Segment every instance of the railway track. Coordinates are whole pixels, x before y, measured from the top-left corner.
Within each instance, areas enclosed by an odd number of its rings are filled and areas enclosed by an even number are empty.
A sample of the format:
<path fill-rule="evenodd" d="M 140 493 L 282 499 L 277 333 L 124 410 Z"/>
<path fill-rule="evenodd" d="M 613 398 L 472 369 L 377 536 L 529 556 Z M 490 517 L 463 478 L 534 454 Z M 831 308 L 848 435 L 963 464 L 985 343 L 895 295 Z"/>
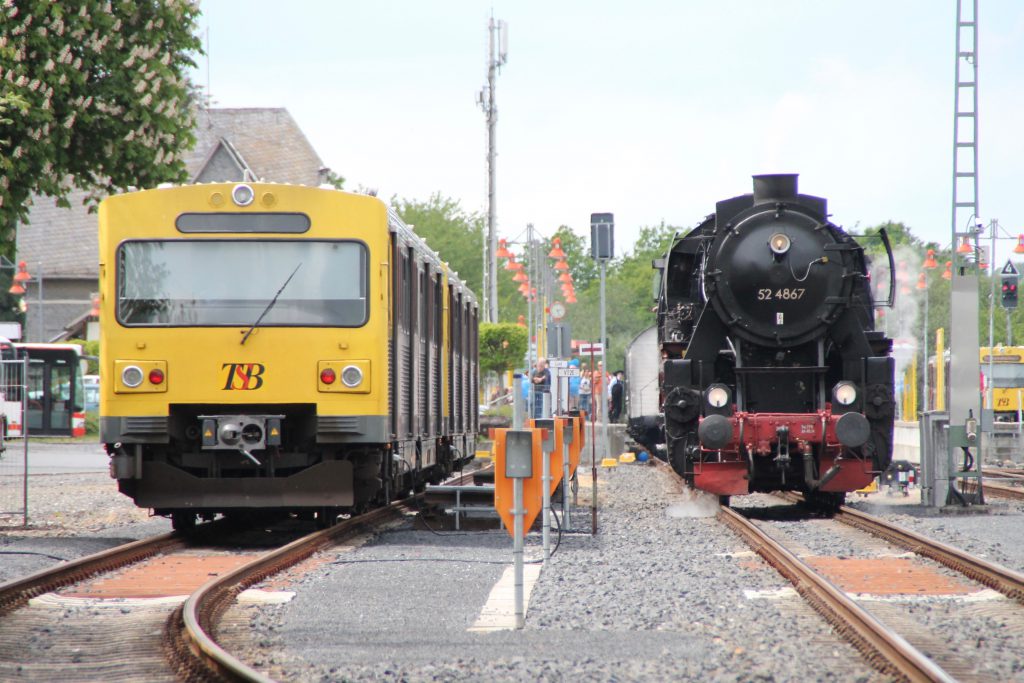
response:
<path fill-rule="evenodd" d="M 1024 500 L 1024 488 L 1015 486 L 1008 486 L 990 481 L 985 481 L 984 486 L 984 491 L 986 495 L 990 495 L 995 498 L 999 498 L 1011 500 Z M 964 480 L 965 489 L 969 492 L 974 492 L 976 489 L 976 484 L 972 481 Z M 1001 478 L 1000 481 L 1017 481 L 1017 478 Z"/>
<path fill-rule="evenodd" d="M 42 647 L 54 647 L 54 641 L 75 640 L 72 654 L 55 656 L 49 664 L 19 662 L 19 644 L 10 642 L 0 646 L 0 679 L 6 680 L 7 673 L 28 680 L 52 680 L 52 668 L 85 663 L 81 673 L 69 673 L 63 680 L 89 680 L 101 670 L 106 680 L 208 680 L 271 681 L 227 652 L 216 640 L 219 619 L 243 589 L 314 554 L 320 548 L 368 531 L 412 511 L 422 496 L 418 494 L 305 536 L 256 557 L 238 567 L 206 582 L 168 615 L 168 606 L 150 608 L 113 601 L 101 607 L 96 603 L 47 603 L 49 615 L 27 617 L 16 630 L 38 631 L 51 637 Z M 69 562 L 0 585 L 0 634 L 7 618 L 36 597 L 45 602 L 49 593 L 160 556 L 188 553 L 196 543 L 215 536 L 227 524 L 218 521 L 200 527 L 189 536 L 174 532 L 127 544 Z M 456 485 L 472 479 L 472 472 L 467 472 L 448 482 Z M 69 621 L 84 616 L 93 626 Z M 156 652 L 156 656 L 141 657 L 141 650 Z M 158 636 L 133 636 L 136 631 Z M 48 621 L 53 619 L 60 625 L 56 628 Z M 104 618 L 110 625 L 98 623 Z M 66 655 L 68 662 L 58 661 Z"/>
<path fill-rule="evenodd" d="M 726 506 L 722 506 L 717 517 L 739 534 L 761 557 L 790 581 L 801 596 L 861 652 L 875 668 L 900 680 L 913 681 L 955 681 L 952 677 L 897 633 L 883 624 L 828 580 L 745 517 Z"/>
<path fill-rule="evenodd" d="M 796 591 L 844 637 L 854 645 L 875 668 L 899 680 L 912 681 L 954 681 L 958 679 L 914 646 L 905 638 L 863 608 L 850 596 L 746 517 L 727 506 L 721 506 L 717 518 L 731 528 L 764 559 L 792 583 Z M 1024 605 L 1024 575 L 988 562 L 935 540 L 920 535 L 843 505 L 835 516 L 835 520 L 880 538 L 887 542 L 939 563 Z M 790 501 L 802 500 L 801 495 L 789 493 L 779 496 Z"/>
<path fill-rule="evenodd" d="M 842 506 L 832 519 L 866 532 L 923 557 L 933 560 L 978 582 L 1024 605 L 1024 574 L 1006 568 L 989 562 L 936 540 L 923 536 L 882 519 L 847 506 Z M 802 495 L 791 493 L 779 496 L 791 501 L 802 501 Z"/>

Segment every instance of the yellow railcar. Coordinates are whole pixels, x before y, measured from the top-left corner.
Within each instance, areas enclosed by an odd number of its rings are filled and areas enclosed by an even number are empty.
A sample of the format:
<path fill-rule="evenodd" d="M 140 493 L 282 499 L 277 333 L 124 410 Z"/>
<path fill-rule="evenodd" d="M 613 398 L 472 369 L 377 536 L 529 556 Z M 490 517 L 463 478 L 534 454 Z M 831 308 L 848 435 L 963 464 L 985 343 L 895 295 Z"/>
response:
<path fill-rule="evenodd" d="M 980 364 L 986 391 L 992 389 L 992 405 L 987 407 L 993 408 L 996 421 L 1011 422 L 1018 422 L 1021 413 L 1024 396 L 1024 346 L 998 346 L 990 351 L 989 347 L 980 347 Z M 993 377 L 989 379 L 990 363 Z"/>
<path fill-rule="evenodd" d="M 328 189 L 260 183 L 237 183 L 168 187 L 110 197 L 100 205 L 101 372 L 101 431 L 120 490 L 141 506 L 171 517 L 175 528 L 189 528 L 200 517 L 272 508 L 312 514 L 327 525 L 339 514 L 389 500 L 444 476 L 474 453 L 478 418 L 477 301 L 465 285 L 380 199 Z"/>

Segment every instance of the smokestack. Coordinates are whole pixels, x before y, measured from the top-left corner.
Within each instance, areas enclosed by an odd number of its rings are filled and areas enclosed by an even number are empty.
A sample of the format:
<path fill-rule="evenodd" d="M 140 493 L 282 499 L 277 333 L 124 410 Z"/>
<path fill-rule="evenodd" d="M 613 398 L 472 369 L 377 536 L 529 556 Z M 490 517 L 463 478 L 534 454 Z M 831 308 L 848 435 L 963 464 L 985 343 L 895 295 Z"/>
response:
<path fill-rule="evenodd" d="M 798 188 L 797 178 L 799 174 L 768 174 L 753 176 L 753 192 L 755 204 L 771 201 L 779 201 L 793 198 L 797 194 Z"/>

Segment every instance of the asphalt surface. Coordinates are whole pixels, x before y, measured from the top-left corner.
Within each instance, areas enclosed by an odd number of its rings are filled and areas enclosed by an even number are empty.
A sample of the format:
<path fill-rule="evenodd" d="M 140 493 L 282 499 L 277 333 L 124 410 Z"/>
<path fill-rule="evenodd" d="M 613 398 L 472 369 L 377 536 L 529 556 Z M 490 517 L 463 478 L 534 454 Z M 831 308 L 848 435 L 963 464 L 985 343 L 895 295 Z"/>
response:
<path fill-rule="evenodd" d="M 101 472 L 107 472 L 109 467 L 109 458 L 98 441 L 81 439 L 65 442 L 43 439 L 29 438 L 28 443 L 28 452 L 29 474 L 55 474 Z M 0 473 L 10 475 L 22 469 L 25 455 L 25 441 L 21 439 L 7 440 L 5 450 L 0 458 Z"/>

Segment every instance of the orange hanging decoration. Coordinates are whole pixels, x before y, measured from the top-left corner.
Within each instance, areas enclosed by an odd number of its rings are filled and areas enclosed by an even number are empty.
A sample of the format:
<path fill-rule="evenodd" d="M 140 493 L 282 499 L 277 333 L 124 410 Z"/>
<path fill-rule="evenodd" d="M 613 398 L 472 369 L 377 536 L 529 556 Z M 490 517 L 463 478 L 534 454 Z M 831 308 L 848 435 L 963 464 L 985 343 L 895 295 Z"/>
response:
<path fill-rule="evenodd" d="M 552 240 L 553 247 L 548 255 L 551 259 L 561 260 L 566 258 L 566 254 L 561 247 L 561 242 L 560 238 L 556 237 Z"/>
<path fill-rule="evenodd" d="M 926 258 L 923 265 L 924 269 L 934 269 L 938 266 L 938 262 L 935 258 L 935 249 L 928 249 Z"/>
<path fill-rule="evenodd" d="M 498 248 L 495 253 L 497 258 L 510 259 L 514 258 L 514 254 L 507 248 L 507 240 L 503 238 L 498 240 Z"/>

